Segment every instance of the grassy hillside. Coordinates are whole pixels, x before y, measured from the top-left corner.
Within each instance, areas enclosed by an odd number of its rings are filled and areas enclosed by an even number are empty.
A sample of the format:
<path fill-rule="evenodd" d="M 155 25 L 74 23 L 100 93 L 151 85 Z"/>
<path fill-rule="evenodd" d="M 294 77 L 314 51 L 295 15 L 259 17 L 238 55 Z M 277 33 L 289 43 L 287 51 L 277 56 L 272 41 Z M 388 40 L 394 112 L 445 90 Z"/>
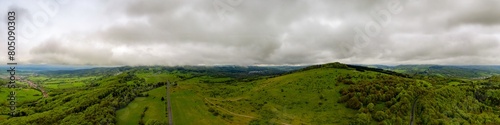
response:
<path fill-rule="evenodd" d="M 7 105 L 7 98 L 12 90 L 16 92 L 17 93 L 16 98 L 17 103 L 23 103 L 28 102 L 35 101 L 41 98 L 42 97 L 42 93 L 36 90 L 32 89 L 23 89 L 19 88 L 13 89 L 4 88 L 0 88 L 0 97 L 2 97 L 1 101 L 0 99 L 0 104 Z"/>
<path fill-rule="evenodd" d="M 416 124 L 500 124 L 500 76 L 495 76 L 485 79 L 458 79 L 441 76 L 411 75 L 380 69 L 337 63 L 310 66 L 302 69 L 288 72 L 282 70 L 257 67 L 177 67 L 128 67 L 81 70 L 43 73 L 36 76 L 27 77 L 28 80 L 35 81 L 48 89 L 49 97 L 36 96 L 38 91 L 31 89 L 22 90 L 24 95 L 18 95 L 25 102 L 18 105 L 19 114 L 15 116 L 8 116 L 7 105 L 0 107 L 0 124 L 68 124 L 72 123 L 89 124 L 164 124 L 168 122 L 166 108 L 166 81 L 171 81 L 171 97 L 173 113 L 173 123 L 178 124 L 304 124 L 408 124 L 412 122 Z M 73 85 L 69 87 L 60 87 L 62 85 Z M 258 71 L 274 71 L 263 73 Z M 5 90 L 1 88 L 0 93 Z"/>
<path fill-rule="evenodd" d="M 227 124 L 227 123 L 213 115 L 209 112 L 208 111 L 209 108 L 205 105 L 204 104 L 204 99 L 192 91 L 187 90 L 185 91 L 179 91 L 172 94 L 172 101 L 173 115 L 174 123 L 177 124 L 191 125 L 204 124 L 208 125 L 209 124 L 215 124 L 219 125 L 223 124 Z"/>
<path fill-rule="evenodd" d="M 447 85 L 447 79 L 434 80 L 434 78 L 421 79 L 417 78 L 408 78 L 401 75 L 379 70 L 362 70 L 355 68 L 333 64 L 313 66 L 296 72 L 272 78 L 267 78 L 254 81 L 229 84 L 212 84 L 200 85 L 202 94 L 208 96 L 205 102 L 210 107 L 209 112 L 229 122 L 249 121 L 248 124 L 407 124 L 411 122 L 411 117 L 416 124 L 443 124 L 447 123 L 458 124 L 491 124 L 500 123 L 498 118 L 499 114 L 494 111 L 499 108 L 477 100 L 472 92 L 481 87 L 460 83 L 461 86 L 453 85 Z M 494 91 L 488 95 L 496 95 Z M 449 95 L 454 92 L 458 94 Z"/>
<path fill-rule="evenodd" d="M 272 78 L 263 79 L 247 83 L 239 83 L 234 86 L 212 85 L 206 87 L 214 88 L 204 93 L 210 96 L 206 101 L 215 111 L 230 114 L 238 114 L 252 116 L 250 117 L 233 117 L 236 118 L 250 120 L 250 124 L 264 124 L 275 123 L 280 124 L 284 123 L 289 124 L 348 124 L 356 118 L 356 114 L 360 111 L 356 109 L 347 108 L 346 104 L 339 103 L 342 95 L 338 92 L 348 87 L 353 83 L 363 81 L 366 79 L 371 79 L 367 81 L 382 80 L 381 76 L 385 76 L 389 77 L 389 75 L 382 73 L 370 71 L 360 71 L 346 67 L 314 66 L 304 70 L 281 76 Z"/>
<path fill-rule="evenodd" d="M 144 124 L 153 119 L 167 124 L 165 105 L 166 91 L 166 87 L 160 87 L 155 89 L 142 93 L 145 97 L 137 97 L 124 108 L 121 109 L 116 112 L 117 118 L 117 124 L 129 125 L 133 125 L 141 123 Z"/>

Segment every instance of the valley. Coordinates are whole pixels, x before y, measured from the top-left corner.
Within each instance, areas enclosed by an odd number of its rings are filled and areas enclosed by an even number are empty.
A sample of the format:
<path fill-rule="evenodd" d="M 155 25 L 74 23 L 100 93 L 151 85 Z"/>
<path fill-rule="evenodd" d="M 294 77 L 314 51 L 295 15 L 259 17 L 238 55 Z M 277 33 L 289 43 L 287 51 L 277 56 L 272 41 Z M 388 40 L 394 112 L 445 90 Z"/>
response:
<path fill-rule="evenodd" d="M 73 123 L 90 124 L 102 124 L 133 125 L 137 124 L 152 125 L 171 124 L 188 125 L 211 124 L 249 124 L 253 125 L 266 124 L 300 125 L 305 124 L 441 124 L 500 124 L 500 76 L 493 74 L 496 70 L 478 70 L 470 77 L 450 77 L 461 76 L 472 69 L 450 68 L 441 69 L 439 74 L 422 74 L 388 68 L 380 68 L 369 66 L 350 65 L 339 63 L 329 63 L 317 65 L 294 67 L 270 67 L 217 66 L 213 67 L 195 66 L 176 66 L 172 67 L 160 66 L 115 67 L 33 72 L 22 74 L 23 78 L 16 89 L 18 114 L 14 116 L 8 116 L 7 98 L 0 100 L 0 124 L 69 124 Z M 8 88 L 2 87 L 0 91 L 0 97 L 7 97 Z M 1 83 L 3 87 L 7 82 L 5 78 Z M 484 79 L 473 79 L 478 76 Z"/>
<path fill-rule="evenodd" d="M 490 0 L 441 0 L 437 1 L 415 0 L 182 0 L 35 0 L 0 0 L 1 17 L 0 32 L 3 36 L 3 58 L 0 63 L 0 125 L 409 125 L 500 125 L 500 16 L 500 1 Z"/>

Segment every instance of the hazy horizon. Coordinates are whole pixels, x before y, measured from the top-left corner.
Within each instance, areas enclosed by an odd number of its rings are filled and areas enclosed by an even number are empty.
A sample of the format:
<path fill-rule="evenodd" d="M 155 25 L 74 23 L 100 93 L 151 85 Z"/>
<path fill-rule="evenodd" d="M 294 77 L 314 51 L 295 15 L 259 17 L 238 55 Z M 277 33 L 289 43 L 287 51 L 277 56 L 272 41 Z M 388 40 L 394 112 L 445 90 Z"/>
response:
<path fill-rule="evenodd" d="M 168 67 L 185 66 L 237 66 L 244 66 L 242 67 L 249 66 L 264 66 L 262 67 L 271 66 L 269 67 L 276 66 L 308 66 L 326 64 L 328 63 L 315 63 L 313 64 L 269 64 L 271 65 L 263 64 L 246 65 L 228 64 L 213 64 L 207 65 L 203 64 L 189 65 L 75 65 L 55 64 L 18 64 L 16 67 L 22 68 L 27 66 L 42 67 L 51 67 L 49 66 L 58 67 L 88 67 L 92 68 L 105 67 L 126 67 L 128 66 L 132 67 L 149 66 L 164 66 Z M 346 63 L 342 63 L 345 64 L 351 65 L 370 66 L 379 66 L 377 65 L 384 66 L 406 66 L 404 65 L 413 66 L 419 65 L 423 66 L 427 65 L 430 66 L 500 66 L 500 65 L 492 64 L 366 64 Z M 1 64 L 0 67 L 9 67 L 10 65 Z M 327 62 L 330 63 L 336 63 L 334 62 Z M 343 62 L 338 62 L 341 63 Z"/>

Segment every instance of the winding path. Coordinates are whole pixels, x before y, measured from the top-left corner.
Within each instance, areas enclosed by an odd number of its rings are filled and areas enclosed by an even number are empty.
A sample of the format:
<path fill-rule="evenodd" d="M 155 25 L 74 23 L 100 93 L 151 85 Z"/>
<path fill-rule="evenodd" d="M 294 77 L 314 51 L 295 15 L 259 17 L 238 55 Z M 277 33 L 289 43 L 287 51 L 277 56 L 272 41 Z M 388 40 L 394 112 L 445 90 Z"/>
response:
<path fill-rule="evenodd" d="M 221 110 L 222 110 L 236 116 L 250 118 L 250 119 L 254 119 L 255 117 L 247 115 L 240 114 L 232 112 L 222 107 L 218 106 L 214 103 L 210 101 L 209 100 L 208 98 L 204 98 L 205 100 L 206 101 L 211 104 L 215 106 Z M 289 123 L 277 122 L 275 120 L 275 123 L 278 123 L 284 125 L 290 125 Z M 230 99 L 228 100 L 235 101 L 243 98 L 236 98 L 234 99 Z M 218 99 L 214 99 L 212 100 L 216 100 Z"/>
<path fill-rule="evenodd" d="M 34 82 L 27 80 L 23 80 L 28 83 L 29 86 L 33 88 L 38 89 L 42 92 L 44 98 L 48 97 L 48 95 L 46 91 L 40 86 L 37 86 L 39 85 L 32 83 Z"/>
<path fill-rule="evenodd" d="M 418 98 L 419 100 L 418 95 L 413 103 L 411 115 L 410 120 L 410 125 L 413 125 L 414 124 L 414 120 L 415 108 L 418 100 Z"/>
<path fill-rule="evenodd" d="M 173 125 L 173 116 L 171 106 L 170 93 L 170 89 L 169 85 L 170 87 L 170 83 L 171 82 L 167 81 L 167 86 L 166 84 L 167 90 L 167 94 L 166 92 L 167 96 L 167 105 L 168 115 L 169 121 L 169 125 Z"/>
<path fill-rule="evenodd" d="M 204 98 L 205 100 L 211 104 L 216 106 L 218 108 L 231 114 L 237 116 L 244 117 L 252 119 L 256 117 L 246 115 L 238 114 L 230 111 L 226 109 L 219 106 L 218 106 L 210 101 L 206 98 Z"/>

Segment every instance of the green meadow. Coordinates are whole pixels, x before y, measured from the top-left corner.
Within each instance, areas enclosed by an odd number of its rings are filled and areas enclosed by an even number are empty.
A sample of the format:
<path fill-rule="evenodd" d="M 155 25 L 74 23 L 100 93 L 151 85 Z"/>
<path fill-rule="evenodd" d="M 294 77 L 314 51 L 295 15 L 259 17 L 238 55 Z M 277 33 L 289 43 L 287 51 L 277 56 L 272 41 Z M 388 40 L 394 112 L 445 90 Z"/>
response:
<path fill-rule="evenodd" d="M 193 91 L 189 90 L 180 90 L 171 94 L 172 99 L 172 104 L 174 124 L 194 125 L 199 124 L 228 124 L 225 122 L 208 112 L 208 108 L 205 104 L 203 98 L 197 95 Z"/>
<path fill-rule="evenodd" d="M 144 124 L 148 121 L 153 119 L 167 123 L 165 122 L 169 121 L 167 119 L 165 107 L 166 103 L 166 89 L 165 87 L 161 87 L 142 93 L 150 96 L 144 97 L 137 97 L 124 108 L 117 111 L 118 124 L 133 125 L 138 124 L 141 120 L 141 114 L 144 114 L 144 117 L 142 119 Z M 163 102 L 161 99 L 161 97 L 165 99 Z M 146 107 L 147 107 L 147 109 L 145 113 L 144 110 Z"/>
<path fill-rule="evenodd" d="M 14 89 L 4 88 L 0 88 L 0 97 L 4 98 L 0 100 L 0 104 L 4 104 L 8 103 L 7 101 L 7 97 L 9 96 L 11 91 L 14 90 L 16 94 L 15 96 L 16 98 L 16 102 L 20 103 L 27 102 L 35 101 L 41 98 L 42 98 L 42 93 L 36 90 L 32 89 L 25 89 L 27 88 L 22 89 L 18 88 Z"/>
<path fill-rule="evenodd" d="M 481 79 L 449 76 L 469 75 L 458 69 L 445 68 L 453 71 L 443 75 L 444 71 L 434 68 L 433 71 L 441 71 L 434 74 L 406 74 L 399 69 L 395 71 L 337 63 L 330 63 L 301 68 L 289 71 L 282 71 L 270 68 L 242 67 L 200 67 L 192 66 L 164 67 L 156 66 L 101 68 L 68 72 L 57 72 L 28 76 L 27 79 L 40 85 L 48 91 L 49 96 L 44 98 L 38 90 L 25 88 L 25 83 L 20 83 L 23 88 L 14 89 L 18 92 L 17 98 L 20 103 L 17 107 L 20 114 L 16 116 L 7 116 L 9 109 L 0 106 L 0 124 L 71 124 L 75 123 L 88 124 L 149 125 L 154 124 L 168 124 L 166 85 L 167 80 L 170 84 L 173 123 L 182 125 L 227 124 L 248 124 L 252 125 L 283 124 L 301 125 L 316 124 L 347 124 L 362 125 L 375 124 L 390 125 L 409 124 L 413 120 L 414 124 L 500 124 L 500 90 L 500 76 L 494 76 Z M 9 89 L 0 87 L 0 97 L 7 97 Z M 419 70 L 423 67 L 410 67 L 404 69 Z M 6 99 L 2 99 L 0 103 L 6 106 Z M 252 74 L 256 70 L 263 74 Z M 1 84 L 6 85 L 4 80 Z"/>

